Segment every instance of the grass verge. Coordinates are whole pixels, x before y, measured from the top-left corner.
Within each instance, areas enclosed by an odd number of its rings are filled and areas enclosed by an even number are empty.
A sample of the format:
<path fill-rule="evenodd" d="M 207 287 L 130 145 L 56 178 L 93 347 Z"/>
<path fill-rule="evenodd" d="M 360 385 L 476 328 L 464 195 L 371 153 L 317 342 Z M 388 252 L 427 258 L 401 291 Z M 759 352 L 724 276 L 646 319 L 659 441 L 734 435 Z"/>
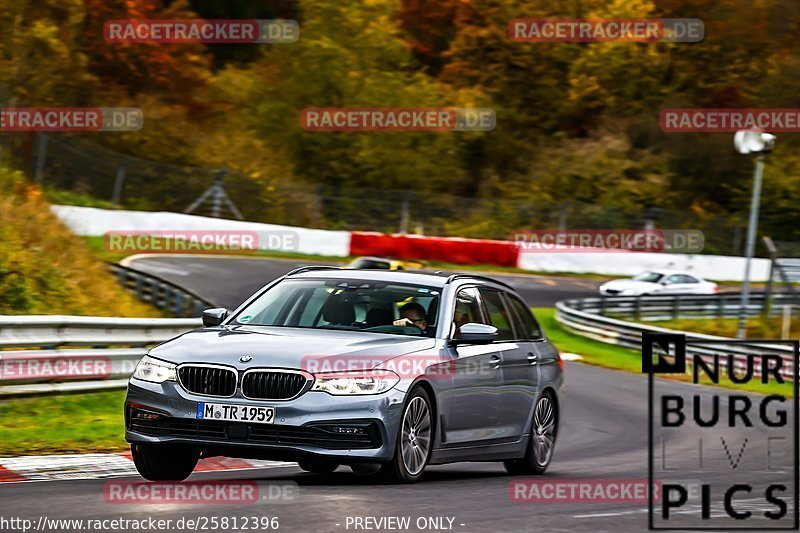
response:
<path fill-rule="evenodd" d="M 66 394 L 5 400 L 0 403 L 0 411 L 3 415 L 0 419 L 0 456 L 10 456 L 67 453 L 114 452 L 125 451 L 123 410 L 125 390 L 117 390 L 82 394 Z"/>

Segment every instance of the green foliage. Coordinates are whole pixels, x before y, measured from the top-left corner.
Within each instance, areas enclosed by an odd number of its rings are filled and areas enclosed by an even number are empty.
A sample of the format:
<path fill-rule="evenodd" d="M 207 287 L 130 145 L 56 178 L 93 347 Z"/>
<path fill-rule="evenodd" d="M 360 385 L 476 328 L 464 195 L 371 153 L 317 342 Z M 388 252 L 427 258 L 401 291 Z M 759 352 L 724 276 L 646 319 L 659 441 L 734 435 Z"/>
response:
<path fill-rule="evenodd" d="M 553 226 L 552 206 L 596 204 L 570 213 L 570 226 L 607 227 L 642 223 L 645 209 L 663 213 L 658 226 L 708 229 L 708 251 L 729 251 L 749 198 L 751 170 L 746 160 L 732 151 L 730 134 L 664 133 L 657 123 L 661 109 L 672 107 L 793 107 L 800 87 L 800 47 L 793 35 L 800 20 L 800 7 L 792 0 L 583 0 L 574 3 L 545 0 L 358 0 L 344 3 L 331 0 L 302 0 L 258 5 L 242 1 L 90 0 L 0 0 L 0 100 L 19 105 L 132 105 L 145 110 L 145 129 L 135 132 L 91 136 L 92 140 L 124 153 L 159 162 L 230 169 L 229 192 L 249 220 L 348 228 L 361 197 L 318 213 L 317 185 L 358 191 L 377 210 L 396 211 L 382 191 L 413 190 L 428 202 L 412 213 L 411 228 L 424 221 L 428 230 L 471 236 L 498 236 L 510 228 Z M 190 44 L 109 45 L 102 39 L 102 23 L 109 18 L 294 17 L 301 23 L 301 38 L 294 44 L 231 46 Z M 488 133 L 376 132 L 314 132 L 301 129 L 300 114 L 308 107 L 438 107 L 491 107 L 497 112 L 498 128 Z M 516 18 L 702 18 L 706 37 L 701 43 L 513 43 L 507 36 L 507 23 Z M 761 228 L 778 240 L 800 240 L 797 138 L 782 134 L 766 173 Z M 164 170 L 132 185 L 123 196 L 125 208 L 182 209 L 208 185 Z M 81 191 L 108 198 L 106 174 L 101 185 L 80 181 Z M 34 139 L 20 135 L 18 157 L 30 156 Z M 415 213 L 425 213 L 427 220 L 414 220 Z"/>
<path fill-rule="evenodd" d="M 48 204 L 42 200 L 39 190 L 28 185 L 21 174 L 0 167 L 0 314 L 66 314 L 112 316 L 160 316 L 154 309 L 140 303 L 121 289 L 102 263 L 91 256 L 87 247 L 79 237 L 73 235 L 50 213 Z"/>

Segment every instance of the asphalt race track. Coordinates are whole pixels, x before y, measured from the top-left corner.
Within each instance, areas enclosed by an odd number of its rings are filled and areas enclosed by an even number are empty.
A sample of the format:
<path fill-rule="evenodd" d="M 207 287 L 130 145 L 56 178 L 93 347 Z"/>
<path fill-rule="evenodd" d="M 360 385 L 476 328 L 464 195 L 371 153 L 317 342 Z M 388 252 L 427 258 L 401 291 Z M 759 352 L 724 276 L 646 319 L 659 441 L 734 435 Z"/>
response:
<path fill-rule="evenodd" d="M 308 265 L 310 261 L 260 258 L 171 255 L 157 256 L 137 256 L 125 265 L 162 278 L 181 286 L 218 305 L 232 309 L 236 307 L 245 299 L 267 283 L 297 267 Z M 597 296 L 599 282 L 574 278 L 490 273 L 489 276 L 505 282 L 514 287 L 532 307 L 553 307 L 556 301 L 571 298 Z M 312 264 L 327 264 L 315 260 Z"/>
<path fill-rule="evenodd" d="M 103 496 L 107 480 L 72 480 L 0 484 L 0 507 L 3 515 L 32 519 L 35 523 L 40 517 L 72 519 L 166 519 L 226 517 L 278 517 L 281 532 L 392 531 L 396 528 L 355 527 L 352 517 L 410 517 L 412 526 L 404 531 L 505 532 L 538 531 L 640 531 L 647 530 L 647 505 L 640 503 L 513 502 L 509 485 L 519 479 L 506 474 L 500 463 L 461 463 L 427 468 L 425 479 L 416 485 L 388 485 L 353 475 L 347 466 L 327 475 L 307 474 L 292 464 L 246 471 L 194 474 L 189 480 L 255 480 L 259 483 L 293 483 L 293 497 L 284 501 L 249 504 L 109 504 Z M 619 372 L 575 363 L 566 363 L 566 398 L 562 408 L 560 429 L 551 468 L 541 481 L 612 480 L 646 481 L 647 477 L 647 382 L 643 375 Z M 150 257 L 137 260 L 130 265 L 178 283 L 223 306 L 234 307 L 250 292 L 301 263 L 294 261 L 189 257 Z M 696 448 L 698 440 L 709 436 L 689 427 L 669 437 L 670 467 L 679 469 L 690 482 L 724 482 L 731 474 L 718 443 L 708 445 L 706 461 L 715 468 L 699 469 L 692 454 L 679 452 Z M 498 276 L 516 286 L 531 305 L 549 306 L 557 299 L 595 294 L 592 282 L 554 278 Z M 735 457 L 747 435 L 752 441 L 741 456 L 743 462 L 762 459 L 766 454 L 763 443 L 752 440 L 753 431 L 737 427 L 722 431 Z M 706 397 L 714 389 L 658 379 L 659 393 L 671 392 L 686 397 L 696 392 Z M 754 514 L 750 528 L 771 526 L 761 515 L 773 506 L 764 504 L 763 494 L 740 498 Z M 453 526 L 421 529 L 415 525 L 419 518 L 451 518 Z M 753 485 L 770 481 L 777 475 L 764 469 L 748 478 Z M 689 518 L 699 516 L 699 506 L 687 506 Z M 722 505 L 717 500 L 712 506 L 717 513 Z"/>

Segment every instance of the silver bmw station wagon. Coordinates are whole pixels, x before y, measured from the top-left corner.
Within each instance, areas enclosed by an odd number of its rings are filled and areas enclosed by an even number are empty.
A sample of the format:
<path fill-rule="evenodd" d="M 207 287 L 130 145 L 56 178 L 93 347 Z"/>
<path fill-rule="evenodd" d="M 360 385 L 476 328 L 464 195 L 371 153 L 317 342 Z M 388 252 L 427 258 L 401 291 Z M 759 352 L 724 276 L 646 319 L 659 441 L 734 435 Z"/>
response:
<path fill-rule="evenodd" d="M 486 277 L 471 275 L 302 267 L 265 286 L 233 312 L 214 308 L 203 312 L 203 327 L 150 349 L 130 379 L 125 406 L 126 434 L 138 472 L 147 480 L 183 480 L 190 475 L 201 457 L 222 456 L 295 461 L 307 472 L 326 473 L 346 464 L 358 475 L 377 474 L 402 483 L 420 480 L 427 465 L 464 461 L 499 461 L 512 474 L 544 474 L 553 457 L 562 403 L 563 363 L 556 348 L 548 341 L 528 306 L 510 286 Z"/>

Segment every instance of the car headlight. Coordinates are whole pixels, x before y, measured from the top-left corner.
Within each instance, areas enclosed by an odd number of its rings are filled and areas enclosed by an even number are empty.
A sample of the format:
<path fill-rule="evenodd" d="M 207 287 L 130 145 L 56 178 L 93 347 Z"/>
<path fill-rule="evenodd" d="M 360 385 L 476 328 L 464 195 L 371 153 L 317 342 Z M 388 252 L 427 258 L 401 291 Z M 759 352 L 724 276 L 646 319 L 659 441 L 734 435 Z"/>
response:
<path fill-rule="evenodd" d="M 134 370 L 133 377 L 140 380 L 157 383 L 162 383 L 166 381 L 176 381 L 176 365 L 163 361 L 152 358 L 148 356 L 144 356 L 139 362 Z"/>
<path fill-rule="evenodd" d="M 312 390 L 325 392 L 333 395 L 365 395 L 378 394 L 389 390 L 395 386 L 400 380 L 399 376 L 393 372 L 386 370 L 379 370 L 375 371 L 332 373 L 316 375 Z"/>

